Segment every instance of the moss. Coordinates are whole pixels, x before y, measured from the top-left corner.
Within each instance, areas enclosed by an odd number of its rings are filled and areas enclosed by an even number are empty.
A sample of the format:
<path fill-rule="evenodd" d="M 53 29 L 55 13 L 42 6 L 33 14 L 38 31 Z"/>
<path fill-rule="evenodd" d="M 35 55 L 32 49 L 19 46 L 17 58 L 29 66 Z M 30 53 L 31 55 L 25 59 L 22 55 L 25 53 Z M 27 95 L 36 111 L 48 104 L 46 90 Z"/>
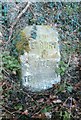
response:
<path fill-rule="evenodd" d="M 31 51 L 30 50 L 29 43 L 29 37 L 28 39 L 25 33 L 25 32 L 22 31 L 20 34 L 21 39 L 19 39 L 21 40 L 17 42 L 16 47 L 19 54 L 23 54 L 21 53 L 25 50 L 27 52 Z"/>

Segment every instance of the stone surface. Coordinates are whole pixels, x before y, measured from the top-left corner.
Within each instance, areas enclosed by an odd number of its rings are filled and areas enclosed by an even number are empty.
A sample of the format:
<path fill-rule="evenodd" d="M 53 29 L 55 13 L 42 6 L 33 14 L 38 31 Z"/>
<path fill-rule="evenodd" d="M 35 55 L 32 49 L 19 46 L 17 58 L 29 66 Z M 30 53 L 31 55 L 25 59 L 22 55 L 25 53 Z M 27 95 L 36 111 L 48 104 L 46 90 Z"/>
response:
<path fill-rule="evenodd" d="M 22 31 L 26 34 L 27 38 L 31 38 L 29 40 L 29 48 L 30 46 L 29 52 L 26 52 L 24 49 L 24 54 L 20 56 L 22 71 L 22 84 L 27 87 L 29 87 L 30 90 L 34 91 L 38 91 L 52 87 L 52 84 L 56 84 L 56 83 L 60 82 L 60 77 L 55 71 L 58 66 L 58 64 L 60 60 L 60 53 L 58 41 L 58 34 L 55 28 L 51 27 L 52 26 L 40 25 L 28 26 Z"/>

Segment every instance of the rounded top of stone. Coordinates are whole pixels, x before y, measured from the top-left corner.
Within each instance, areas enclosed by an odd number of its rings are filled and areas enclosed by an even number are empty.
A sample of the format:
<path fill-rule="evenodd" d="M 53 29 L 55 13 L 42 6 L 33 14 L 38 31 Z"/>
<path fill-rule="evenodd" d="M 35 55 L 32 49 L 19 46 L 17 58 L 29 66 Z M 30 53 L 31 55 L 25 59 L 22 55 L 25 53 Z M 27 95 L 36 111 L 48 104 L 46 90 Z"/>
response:
<path fill-rule="evenodd" d="M 37 40 L 38 38 L 39 40 L 42 39 L 42 35 L 44 39 L 45 36 L 45 41 L 47 39 L 52 40 L 50 41 L 54 40 L 52 41 L 58 41 L 58 33 L 55 27 L 54 27 L 47 25 L 28 25 L 30 26 L 26 26 L 23 30 L 22 32 L 24 32 L 28 38 L 31 37 L 29 38 L 33 38 Z M 49 38 L 50 38 L 51 39 L 49 39 Z"/>

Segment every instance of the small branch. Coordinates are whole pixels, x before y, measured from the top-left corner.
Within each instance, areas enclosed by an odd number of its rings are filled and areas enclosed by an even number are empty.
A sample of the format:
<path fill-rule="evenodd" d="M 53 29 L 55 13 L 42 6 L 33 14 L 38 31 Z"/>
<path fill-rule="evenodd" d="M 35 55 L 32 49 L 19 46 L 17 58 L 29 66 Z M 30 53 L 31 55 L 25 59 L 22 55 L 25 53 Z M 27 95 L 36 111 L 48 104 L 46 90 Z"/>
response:
<path fill-rule="evenodd" d="M 71 56 L 70 54 L 68 62 L 67 67 L 69 67 L 71 60 Z"/>
<path fill-rule="evenodd" d="M 2 24 L 0 24 L 1 27 L 5 29 L 3 30 L 7 30 L 8 32 L 8 28 L 6 28 L 6 26 Z"/>
<path fill-rule="evenodd" d="M 33 119 L 34 117 L 34 116 L 40 113 L 41 113 L 41 111 L 47 106 L 42 106 L 42 107 L 39 111 L 34 113 L 32 116 Z"/>
<path fill-rule="evenodd" d="M 8 113 L 12 115 L 12 111 L 11 113 L 8 109 L 7 110 L 4 106 L 3 109 L 4 110 Z"/>
<path fill-rule="evenodd" d="M 4 110 L 8 113 L 12 115 L 16 113 L 23 113 L 19 110 L 18 110 L 11 112 L 8 110 L 8 108 L 3 107 L 3 111 Z"/>
<path fill-rule="evenodd" d="M 27 2 L 26 6 L 25 7 L 21 12 L 21 14 L 20 12 L 16 19 L 12 24 L 9 31 L 9 38 L 7 42 L 6 41 L 6 45 L 10 42 L 12 35 L 14 26 L 15 26 L 21 17 L 27 10 L 30 4 L 30 2 Z"/>

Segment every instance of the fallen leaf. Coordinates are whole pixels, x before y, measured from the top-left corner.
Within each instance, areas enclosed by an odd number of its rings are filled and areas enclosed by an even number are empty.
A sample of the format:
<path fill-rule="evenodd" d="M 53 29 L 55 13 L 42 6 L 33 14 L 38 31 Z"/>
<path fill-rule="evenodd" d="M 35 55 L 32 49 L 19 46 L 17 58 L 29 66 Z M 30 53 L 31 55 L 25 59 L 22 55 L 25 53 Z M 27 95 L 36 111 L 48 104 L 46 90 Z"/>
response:
<path fill-rule="evenodd" d="M 55 100 L 51 101 L 54 103 L 59 103 L 63 102 L 59 99 Z"/>
<path fill-rule="evenodd" d="M 63 103 L 63 107 L 64 106 L 72 108 L 76 107 L 77 104 L 75 99 L 71 97 L 72 98 L 68 97 L 68 99 L 65 99 L 67 100 Z"/>
<path fill-rule="evenodd" d="M 2 42 L 4 41 L 0 40 L 0 44 L 4 43 Z"/>
<path fill-rule="evenodd" d="M 16 71 L 12 71 L 13 74 L 16 75 Z"/>
<path fill-rule="evenodd" d="M 0 33 L 0 37 L 2 37 L 3 36 L 1 32 Z"/>
<path fill-rule="evenodd" d="M 50 99 L 53 100 L 53 99 L 57 99 L 57 96 L 51 95 L 50 94 Z"/>
<path fill-rule="evenodd" d="M 45 115 L 47 118 L 51 118 L 52 117 L 52 113 L 50 112 L 46 112 Z"/>
<path fill-rule="evenodd" d="M 37 119 L 35 118 L 40 119 L 44 119 L 42 120 L 46 119 L 46 115 L 43 113 L 39 114 L 35 114 L 34 116 L 31 117 L 33 118 Z"/>
<path fill-rule="evenodd" d="M 42 98 L 38 100 L 36 101 L 41 103 L 42 102 L 44 102 L 44 98 Z"/>
<path fill-rule="evenodd" d="M 26 111 L 22 112 L 22 114 L 26 115 L 30 114 L 28 112 L 28 110 L 24 110 Z"/>

